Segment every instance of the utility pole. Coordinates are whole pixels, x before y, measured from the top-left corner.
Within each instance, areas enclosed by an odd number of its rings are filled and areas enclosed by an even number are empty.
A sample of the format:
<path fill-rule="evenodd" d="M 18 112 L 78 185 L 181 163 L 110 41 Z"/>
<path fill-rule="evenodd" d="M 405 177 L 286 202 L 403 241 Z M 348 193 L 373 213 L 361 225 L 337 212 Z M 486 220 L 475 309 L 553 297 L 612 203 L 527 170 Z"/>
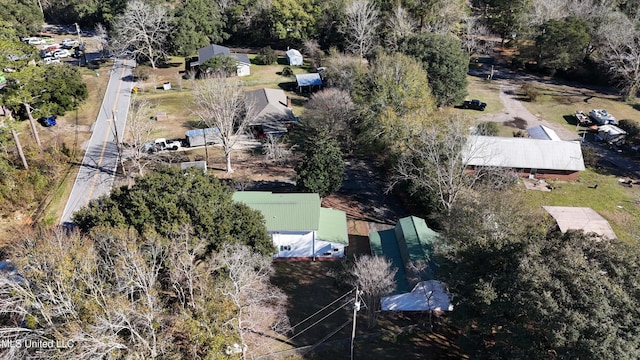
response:
<path fill-rule="evenodd" d="M 118 135 L 117 122 L 116 118 L 115 113 L 116 112 L 112 111 L 112 119 L 114 127 L 114 138 L 116 145 L 119 159 L 123 174 L 125 178 L 127 177 L 126 170 L 124 164 L 122 153 L 121 143 Z"/>
<path fill-rule="evenodd" d="M 351 337 L 350 355 L 350 359 L 353 360 L 354 356 L 354 342 L 356 330 L 356 325 L 357 313 L 360 309 L 359 291 L 358 287 L 356 287 L 354 303 L 353 310 L 352 332 Z"/>

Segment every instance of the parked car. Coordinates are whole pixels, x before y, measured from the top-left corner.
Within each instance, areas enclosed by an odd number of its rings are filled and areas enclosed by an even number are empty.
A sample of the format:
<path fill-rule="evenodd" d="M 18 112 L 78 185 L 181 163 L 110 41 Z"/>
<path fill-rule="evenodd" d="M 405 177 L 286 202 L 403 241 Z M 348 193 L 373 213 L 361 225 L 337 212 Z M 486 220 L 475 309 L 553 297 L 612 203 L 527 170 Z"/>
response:
<path fill-rule="evenodd" d="M 28 38 L 23 38 L 22 41 L 28 44 L 37 45 L 44 44 L 47 42 L 43 39 L 38 37 L 26 37 Z"/>
<path fill-rule="evenodd" d="M 44 64 L 47 65 L 55 63 L 60 63 L 60 59 L 55 57 L 45 57 L 43 60 Z"/>
<path fill-rule="evenodd" d="M 51 115 L 51 116 L 40 118 L 38 121 L 42 126 L 47 127 L 55 126 L 57 124 L 55 115 Z"/>
<path fill-rule="evenodd" d="M 56 58 L 65 58 L 71 56 L 71 54 L 68 50 L 62 49 L 57 49 L 59 50 L 55 50 L 52 55 Z"/>
<path fill-rule="evenodd" d="M 467 109 L 472 109 L 477 110 L 484 111 L 487 105 L 487 104 L 476 99 L 471 100 L 463 102 L 462 108 Z"/>
<path fill-rule="evenodd" d="M 78 44 L 78 41 L 74 39 L 70 39 L 66 38 L 68 39 L 63 39 L 61 43 L 64 45 L 68 45 L 73 46 Z"/>

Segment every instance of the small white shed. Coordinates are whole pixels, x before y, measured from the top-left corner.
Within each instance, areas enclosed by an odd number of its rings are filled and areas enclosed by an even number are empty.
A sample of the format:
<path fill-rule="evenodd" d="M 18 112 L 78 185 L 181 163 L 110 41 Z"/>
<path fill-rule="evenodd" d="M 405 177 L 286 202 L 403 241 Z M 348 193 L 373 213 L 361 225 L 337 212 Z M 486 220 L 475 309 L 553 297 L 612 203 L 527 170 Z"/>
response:
<path fill-rule="evenodd" d="M 303 65 L 303 57 L 301 53 L 298 50 L 294 49 L 289 49 L 286 53 L 287 60 L 289 65 L 292 66 L 299 66 Z"/>

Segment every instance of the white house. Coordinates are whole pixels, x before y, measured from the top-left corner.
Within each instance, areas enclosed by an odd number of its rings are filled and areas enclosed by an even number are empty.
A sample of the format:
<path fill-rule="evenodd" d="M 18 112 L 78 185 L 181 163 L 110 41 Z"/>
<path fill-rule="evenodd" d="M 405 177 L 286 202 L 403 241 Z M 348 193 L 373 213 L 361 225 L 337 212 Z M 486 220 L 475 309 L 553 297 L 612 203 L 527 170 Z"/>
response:
<path fill-rule="evenodd" d="M 275 258 L 329 259 L 342 258 L 345 254 L 345 248 L 348 244 L 346 214 L 342 211 L 321 207 L 319 194 L 309 193 L 276 193 L 256 191 L 234 192 L 233 200 L 244 203 L 252 209 L 260 211 L 264 216 L 267 229 L 276 248 Z"/>
<path fill-rule="evenodd" d="M 216 56 L 229 56 L 237 58 L 237 67 L 236 76 L 246 76 L 250 75 L 250 68 L 251 64 L 250 60 L 246 54 L 241 54 L 231 53 L 229 48 L 223 46 L 212 44 L 199 49 L 198 50 L 198 55 L 197 60 L 189 62 L 188 68 L 194 68 L 199 66 L 199 65 Z"/>

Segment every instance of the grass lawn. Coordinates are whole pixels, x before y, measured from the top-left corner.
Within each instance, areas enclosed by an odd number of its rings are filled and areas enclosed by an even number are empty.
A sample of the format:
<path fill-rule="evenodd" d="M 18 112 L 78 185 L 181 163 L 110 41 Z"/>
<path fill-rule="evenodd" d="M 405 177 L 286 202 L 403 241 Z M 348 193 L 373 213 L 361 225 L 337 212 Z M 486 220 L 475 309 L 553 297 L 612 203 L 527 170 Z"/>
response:
<path fill-rule="evenodd" d="M 541 206 L 567 206 L 590 207 L 608 220 L 619 239 L 626 242 L 631 242 L 633 233 L 637 234 L 640 227 L 640 210 L 638 206 L 638 200 L 640 196 L 640 188 L 630 188 L 620 185 L 616 176 L 598 173 L 590 168 L 585 171 L 580 173 L 580 180 L 575 182 L 567 181 L 548 181 L 555 188 L 550 192 L 530 191 L 522 189 L 522 194 L 529 207 L 544 212 Z M 591 188 L 598 183 L 597 189 Z"/>
<path fill-rule="evenodd" d="M 549 121 L 558 123 L 572 130 L 575 130 L 575 118 L 573 115 L 576 110 L 581 110 L 586 114 L 592 109 L 605 109 L 612 114 L 619 120 L 623 119 L 638 120 L 640 117 L 640 101 L 622 102 L 620 96 L 600 93 L 590 89 L 565 86 L 543 84 L 536 87 L 540 95 L 532 102 L 525 101 L 524 104 L 532 114 Z"/>
<path fill-rule="evenodd" d="M 156 69 L 146 68 L 150 75 L 146 81 L 138 83 L 141 90 L 138 96 L 148 99 L 152 104 L 154 113 L 161 112 L 167 113 L 170 120 L 159 122 L 154 137 L 183 138 L 185 131 L 193 128 L 196 119 L 190 112 L 191 100 L 192 82 L 182 78 L 184 67 L 184 58 L 176 57 L 171 57 L 168 62 L 170 66 Z M 264 88 L 282 89 L 292 100 L 292 106 L 294 113 L 300 115 L 303 111 L 303 107 L 308 98 L 306 94 L 299 94 L 295 91 L 295 78 L 279 75 L 285 65 L 281 64 L 273 65 L 263 65 L 251 64 L 251 75 L 240 78 L 244 85 L 246 90 L 253 90 Z M 308 67 L 292 67 L 294 74 L 308 73 Z M 160 87 L 166 82 L 171 82 L 172 86 L 171 90 L 164 90 Z M 254 59 L 256 55 L 249 55 L 249 59 Z"/>
<path fill-rule="evenodd" d="M 461 110 L 464 114 L 473 118 L 480 118 L 485 116 L 488 114 L 493 114 L 501 112 L 504 109 L 499 95 L 499 85 L 497 82 L 484 80 L 474 76 L 467 76 L 468 84 L 468 92 L 467 99 L 478 99 L 487 104 L 485 111 Z"/>

